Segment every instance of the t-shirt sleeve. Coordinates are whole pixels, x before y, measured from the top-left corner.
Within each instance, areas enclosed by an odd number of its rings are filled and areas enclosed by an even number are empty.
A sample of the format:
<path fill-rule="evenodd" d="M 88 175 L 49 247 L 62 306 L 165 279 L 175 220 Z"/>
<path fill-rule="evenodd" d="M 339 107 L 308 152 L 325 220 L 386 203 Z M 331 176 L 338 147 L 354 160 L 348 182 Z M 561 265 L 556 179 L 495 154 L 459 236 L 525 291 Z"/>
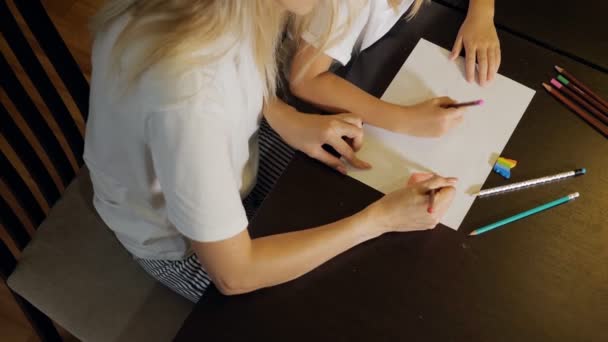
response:
<path fill-rule="evenodd" d="M 248 222 L 241 200 L 239 190 L 239 181 L 235 176 L 230 156 L 230 147 L 229 130 L 225 121 L 218 115 L 208 115 L 195 112 L 195 108 L 181 108 L 165 112 L 155 113 L 149 116 L 146 123 L 146 137 L 162 192 L 165 198 L 168 218 L 180 233 L 195 241 L 208 242 L 227 239 L 246 229 Z"/>
<path fill-rule="evenodd" d="M 364 29 L 369 15 L 369 5 L 356 5 L 356 1 L 351 2 L 347 1 L 339 1 L 333 21 L 331 17 L 331 11 L 321 6 L 315 11 L 308 27 L 302 34 L 301 38 L 309 44 L 318 48 L 320 47 L 322 38 L 327 31 L 331 30 L 329 35 L 328 44 L 323 53 L 344 65 L 348 63 L 356 43 Z M 331 2 L 325 2 L 325 6 L 331 6 Z M 353 17 L 349 21 L 349 16 Z"/>

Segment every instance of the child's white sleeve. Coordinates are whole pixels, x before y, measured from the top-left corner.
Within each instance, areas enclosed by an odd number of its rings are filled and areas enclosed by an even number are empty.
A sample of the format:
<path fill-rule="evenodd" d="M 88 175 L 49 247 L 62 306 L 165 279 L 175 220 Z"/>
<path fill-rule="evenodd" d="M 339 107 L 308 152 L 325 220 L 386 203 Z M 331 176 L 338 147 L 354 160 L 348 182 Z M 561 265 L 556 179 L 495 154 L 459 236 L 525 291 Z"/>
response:
<path fill-rule="evenodd" d="M 329 45 L 324 49 L 323 53 L 344 65 L 348 63 L 351 57 L 353 50 L 367 23 L 370 12 L 369 2 L 361 3 L 357 1 L 340 1 L 335 15 L 333 27 L 329 36 Z M 330 16 L 331 11 L 323 6 L 319 6 L 313 15 L 312 19 L 309 26 L 303 33 L 301 38 L 308 43 L 317 48 L 321 45 L 320 41 L 331 25 L 332 19 Z M 331 6 L 330 2 L 326 1 L 324 6 Z"/>

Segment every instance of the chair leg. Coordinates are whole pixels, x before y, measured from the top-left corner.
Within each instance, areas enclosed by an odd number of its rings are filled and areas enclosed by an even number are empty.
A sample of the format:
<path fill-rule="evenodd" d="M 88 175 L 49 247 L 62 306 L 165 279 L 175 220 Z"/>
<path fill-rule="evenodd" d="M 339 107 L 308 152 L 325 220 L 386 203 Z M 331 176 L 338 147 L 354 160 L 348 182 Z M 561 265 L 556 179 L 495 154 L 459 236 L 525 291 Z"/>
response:
<path fill-rule="evenodd" d="M 52 320 L 26 300 L 11 290 L 13 296 L 34 329 L 41 341 L 46 342 L 62 342 L 62 339 L 55 327 Z"/>

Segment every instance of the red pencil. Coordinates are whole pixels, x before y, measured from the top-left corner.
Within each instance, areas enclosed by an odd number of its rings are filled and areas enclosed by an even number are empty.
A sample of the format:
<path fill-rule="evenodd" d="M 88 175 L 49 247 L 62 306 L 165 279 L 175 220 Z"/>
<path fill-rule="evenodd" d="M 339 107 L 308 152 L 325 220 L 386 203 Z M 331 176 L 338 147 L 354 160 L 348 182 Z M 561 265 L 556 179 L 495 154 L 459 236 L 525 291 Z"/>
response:
<path fill-rule="evenodd" d="M 608 102 L 595 93 L 589 88 L 576 78 L 570 73 L 566 70 L 556 65 L 555 69 L 587 94 L 598 102 L 603 106 L 602 110 L 606 113 L 608 110 Z"/>
<path fill-rule="evenodd" d="M 444 107 L 448 108 L 456 108 L 481 105 L 484 103 L 484 100 L 480 99 L 481 100 L 469 101 L 471 102 L 466 102 L 451 104 L 450 104 Z"/>
<path fill-rule="evenodd" d="M 551 79 L 551 84 L 560 91 L 575 101 L 597 117 L 599 119 L 606 124 L 608 124 L 608 115 L 606 115 L 595 108 L 590 104 L 582 98 L 572 91 L 564 86 L 559 82 L 555 79 Z"/>
<path fill-rule="evenodd" d="M 608 108 L 605 108 L 602 104 L 586 93 L 581 89 L 571 82 L 563 75 L 559 74 L 556 78 L 562 84 L 567 88 L 571 90 L 592 105 L 597 109 L 608 115 Z"/>
<path fill-rule="evenodd" d="M 608 137 L 608 126 L 604 125 L 603 123 L 593 116 L 589 114 L 583 110 L 578 106 L 554 89 L 549 85 L 543 82 L 542 84 L 545 89 L 552 95 L 565 105 L 571 110 L 577 114 L 603 134 L 604 136 Z"/>
<path fill-rule="evenodd" d="M 429 204 L 427 210 L 428 213 L 431 214 L 433 213 L 434 200 L 437 189 L 433 189 L 429 191 Z"/>

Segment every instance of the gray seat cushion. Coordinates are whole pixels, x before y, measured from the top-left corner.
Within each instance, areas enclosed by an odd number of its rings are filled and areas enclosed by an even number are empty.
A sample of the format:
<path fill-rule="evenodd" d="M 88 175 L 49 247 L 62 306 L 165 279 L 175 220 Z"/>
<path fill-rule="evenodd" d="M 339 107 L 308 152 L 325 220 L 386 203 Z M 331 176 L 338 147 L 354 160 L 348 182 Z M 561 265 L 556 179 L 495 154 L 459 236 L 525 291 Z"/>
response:
<path fill-rule="evenodd" d="M 71 183 L 38 230 L 33 240 L 24 251 L 16 269 L 7 282 L 11 288 L 77 337 L 84 341 L 171 341 L 192 309 L 192 303 L 164 287 L 142 270 L 99 217 L 92 206 L 92 188 L 88 172 L 84 168 L 78 177 Z"/>

